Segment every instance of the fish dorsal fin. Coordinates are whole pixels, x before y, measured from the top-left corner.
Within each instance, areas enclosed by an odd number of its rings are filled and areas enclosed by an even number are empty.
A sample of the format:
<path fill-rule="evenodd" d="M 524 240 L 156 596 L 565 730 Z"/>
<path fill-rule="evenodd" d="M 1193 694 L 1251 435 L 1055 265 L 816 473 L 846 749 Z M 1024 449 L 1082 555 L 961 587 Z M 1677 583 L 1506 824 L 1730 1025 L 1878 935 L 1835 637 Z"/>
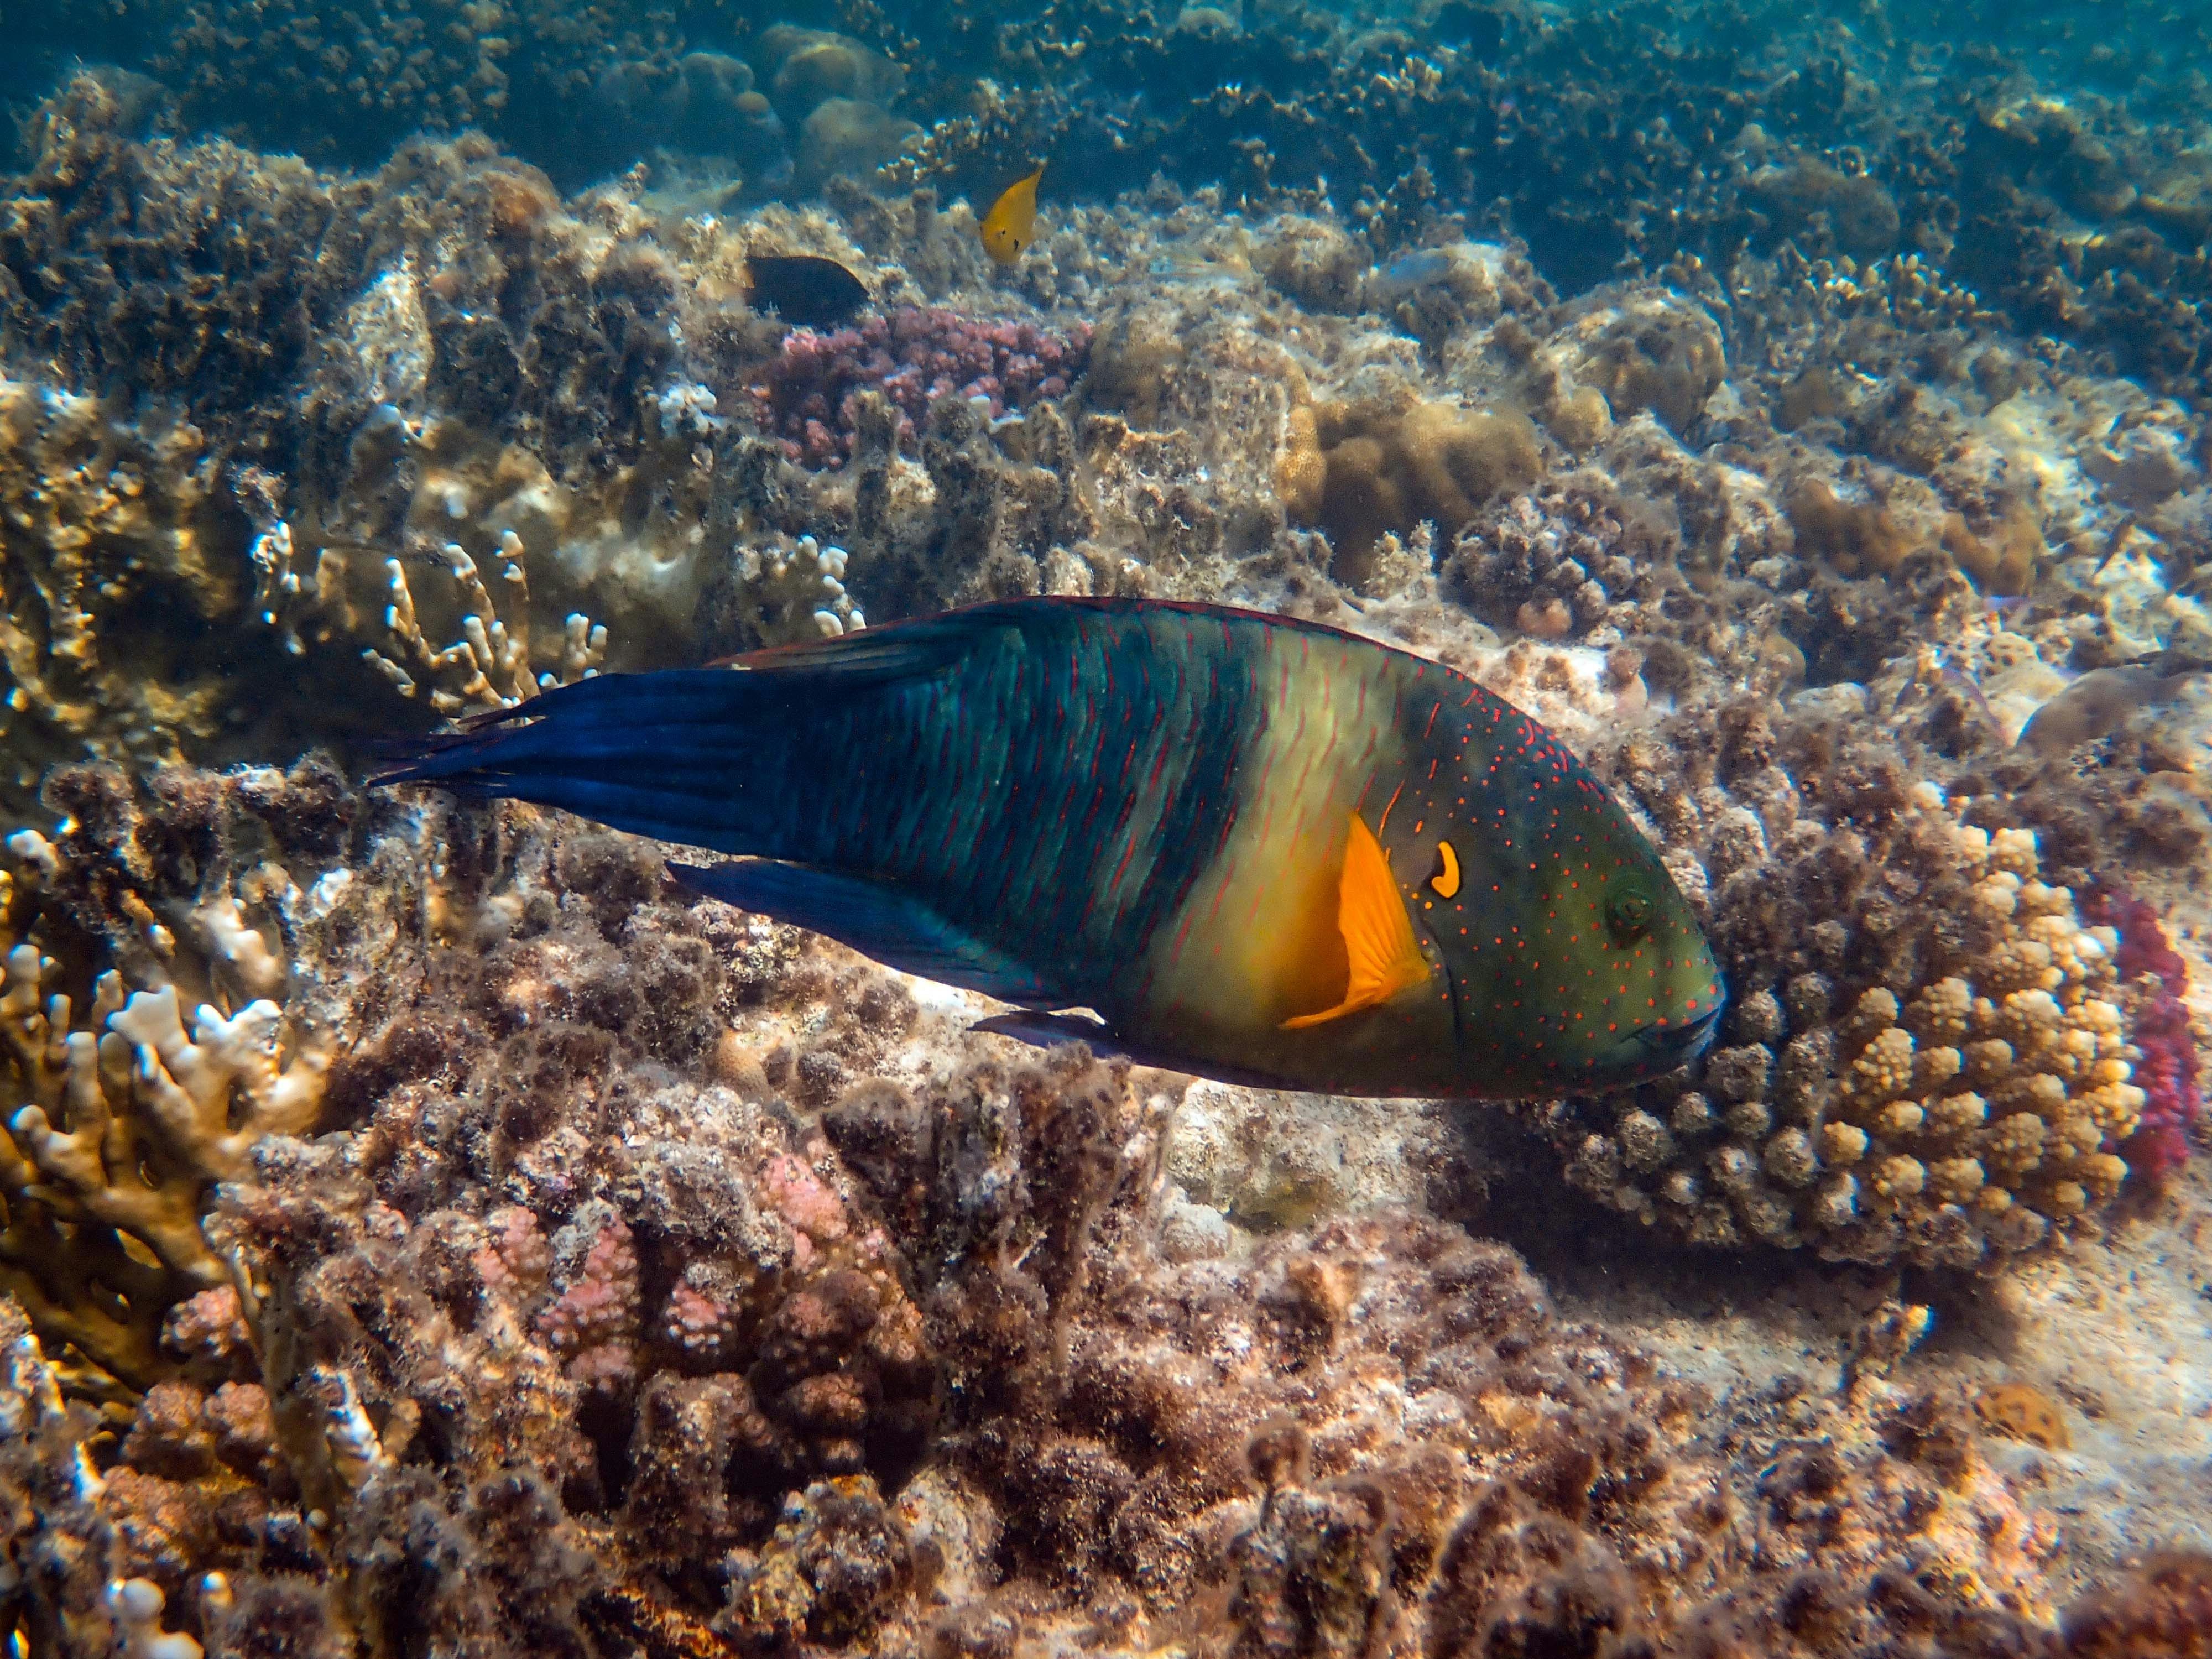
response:
<path fill-rule="evenodd" d="M 1404 899 L 1390 871 L 1386 852 L 1357 812 L 1351 816 L 1348 843 L 1340 884 L 1339 925 L 1349 960 L 1348 984 L 1344 999 L 1333 1008 L 1284 1020 L 1282 1030 L 1301 1029 L 1328 1022 L 1380 1004 L 1430 977 L 1431 966 L 1418 947 Z"/>

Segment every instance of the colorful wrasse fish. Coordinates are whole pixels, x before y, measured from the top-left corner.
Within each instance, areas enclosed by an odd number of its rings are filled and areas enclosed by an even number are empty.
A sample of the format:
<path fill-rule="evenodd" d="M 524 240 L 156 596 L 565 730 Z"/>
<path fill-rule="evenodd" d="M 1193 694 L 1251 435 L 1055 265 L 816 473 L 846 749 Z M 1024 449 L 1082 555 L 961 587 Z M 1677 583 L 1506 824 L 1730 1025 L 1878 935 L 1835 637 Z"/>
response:
<path fill-rule="evenodd" d="M 1045 168 L 1041 163 L 1033 173 L 1007 186 L 999 196 L 979 226 L 979 237 L 993 261 L 1001 265 L 1012 265 L 1033 242 L 1037 210 L 1037 191 Z"/>
<path fill-rule="evenodd" d="M 1164 1067 L 1267 1086 L 1371 1095 L 1502 1097 L 1620 1085 L 1676 1066 L 1708 1043 L 1723 1000 L 1717 965 L 1680 893 L 1610 793 L 1540 726 L 1442 665 L 1327 628 L 1219 607 L 1130 600 L 1044 599 L 995 603 L 741 658 L 737 667 L 602 677 L 558 689 L 427 744 L 379 783 L 418 781 L 565 808 L 627 830 L 742 856 L 743 862 L 671 871 L 699 892 L 822 933 L 893 966 L 1019 1005 L 982 1028 L 1041 1042 L 1079 1038 Z"/>

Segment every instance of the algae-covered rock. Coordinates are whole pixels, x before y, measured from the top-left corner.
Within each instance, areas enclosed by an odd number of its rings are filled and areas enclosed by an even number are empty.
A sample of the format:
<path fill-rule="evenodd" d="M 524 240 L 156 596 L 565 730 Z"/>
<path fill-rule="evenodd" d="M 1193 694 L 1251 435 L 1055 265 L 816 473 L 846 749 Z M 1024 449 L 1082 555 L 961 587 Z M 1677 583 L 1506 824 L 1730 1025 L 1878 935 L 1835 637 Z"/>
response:
<path fill-rule="evenodd" d="M 837 173 L 866 175 L 890 160 L 921 131 L 915 123 L 891 113 L 872 102 L 834 97 L 815 106 L 801 124 L 799 144 L 799 174 L 802 184 L 817 184 Z"/>
<path fill-rule="evenodd" d="M 1543 459 L 1532 425 L 1518 412 L 1471 410 L 1450 404 L 1374 399 L 1293 406 L 1286 445 L 1276 469 L 1277 491 L 1292 520 L 1322 527 L 1331 538 L 1339 575 L 1355 587 L 1367 578 L 1370 558 L 1378 540 L 1389 532 L 1408 532 L 1426 520 L 1443 536 L 1454 535 L 1492 495 L 1530 483 L 1543 473 Z"/>

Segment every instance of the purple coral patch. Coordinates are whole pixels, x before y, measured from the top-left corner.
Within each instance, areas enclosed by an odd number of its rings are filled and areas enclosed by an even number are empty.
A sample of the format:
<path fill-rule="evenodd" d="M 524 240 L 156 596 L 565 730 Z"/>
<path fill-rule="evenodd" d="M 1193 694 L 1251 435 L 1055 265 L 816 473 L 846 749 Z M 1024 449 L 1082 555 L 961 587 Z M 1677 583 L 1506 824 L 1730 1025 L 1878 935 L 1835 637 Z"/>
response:
<path fill-rule="evenodd" d="M 824 333 L 805 328 L 794 330 L 746 392 L 761 429 L 781 439 L 790 459 L 815 469 L 840 466 L 850 457 L 856 429 L 855 400 L 865 390 L 881 390 L 898 409 L 901 444 L 909 442 L 933 399 L 946 395 L 986 399 L 994 418 L 1041 398 L 1062 397 L 1087 361 L 1091 331 L 1081 324 L 1062 335 L 1030 323 L 972 318 L 946 309 L 904 307 L 857 325 Z"/>
<path fill-rule="evenodd" d="M 2133 1080 L 2148 1097 L 2139 1126 L 2119 1149 L 2133 1171 L 2156 1178 L 2181 1165 L 2190 1156 L 2190 1132 L 2202 1108 L 2198 1057 L 2185 998 L 2189 981 L 2186 964 L 2167 939 L 2156 911 L 2146 902 L 2113 885 L 2100 885 L 2083 902 L 2083 915 L 2094 924 L 2113 927 L 2121 937 L 2117 964 L 2121 978 L 2134 988 L 2133 1037 L 2142 1054 L 2133 1068 Z"/>

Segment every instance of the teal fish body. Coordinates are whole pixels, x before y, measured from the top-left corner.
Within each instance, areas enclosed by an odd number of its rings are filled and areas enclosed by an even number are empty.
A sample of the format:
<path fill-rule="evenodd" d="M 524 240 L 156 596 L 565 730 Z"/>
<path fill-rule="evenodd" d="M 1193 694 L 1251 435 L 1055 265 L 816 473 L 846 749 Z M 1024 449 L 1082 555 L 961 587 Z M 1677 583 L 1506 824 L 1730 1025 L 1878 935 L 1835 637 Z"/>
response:
<path fill-rule="evenodd" d="M 750 657 L 731 668 L 599 678 L 556 690 L 426 749 L 380 782 L 422 781 L 562 807 L 620 828 L 731 855 L 738 861 L 676 872 L 699 891 L 819 931 L 892 965 L 1016 1005 L 985 1027 L 1038 1042 L 1080 1037 L 1174 1069 L 1274 1086 L 1360 1094 L 1499 1097 L 1610 1086 L 1669 1069 L 1705 1046 L 1722 1005 L 1718 972 L 1687 905 L 1645 840 L 1589 771 L 1536 723 L 1448 668 L 1333 629 L 1224 608 L 1139 601 L 1036 599 L 997 603 Z"/>

